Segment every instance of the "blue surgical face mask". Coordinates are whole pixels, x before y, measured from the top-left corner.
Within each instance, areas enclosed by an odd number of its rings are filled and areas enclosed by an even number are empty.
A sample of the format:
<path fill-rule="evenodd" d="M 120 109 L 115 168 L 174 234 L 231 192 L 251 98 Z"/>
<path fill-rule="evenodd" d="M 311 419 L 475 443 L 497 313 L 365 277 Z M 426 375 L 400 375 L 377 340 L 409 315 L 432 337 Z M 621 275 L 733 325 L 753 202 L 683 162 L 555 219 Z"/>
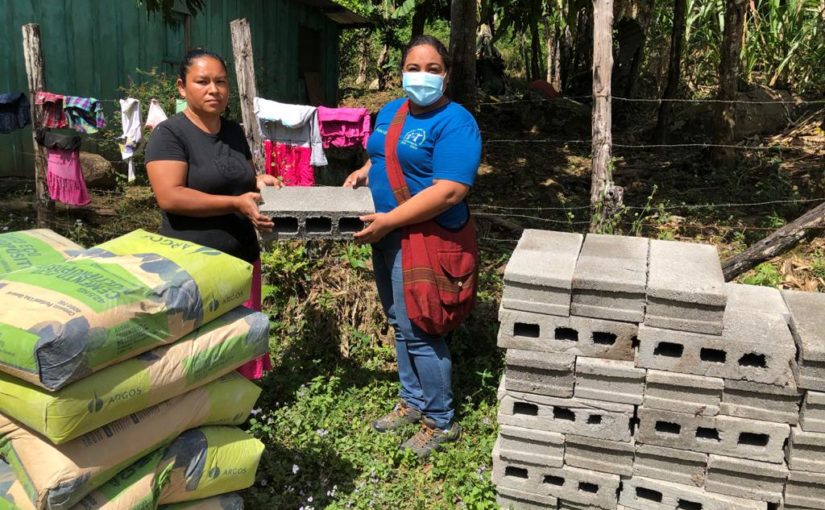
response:
<path fill-rule="evenodd" d="M 427 72 L 404 72 L 402 82 L 403 90 L 411 101 L 417 105 L 423 107 L 429 106 L 435 103 L 443 96 L 444 90 L 444 76 Z"/>

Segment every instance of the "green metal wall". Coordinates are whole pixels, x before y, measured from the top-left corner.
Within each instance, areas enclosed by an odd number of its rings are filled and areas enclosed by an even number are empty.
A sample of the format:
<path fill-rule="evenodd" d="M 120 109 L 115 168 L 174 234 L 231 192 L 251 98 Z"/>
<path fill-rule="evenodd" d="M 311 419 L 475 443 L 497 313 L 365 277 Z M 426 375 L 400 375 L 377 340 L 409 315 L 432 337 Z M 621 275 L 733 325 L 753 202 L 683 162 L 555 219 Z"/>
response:
<path fill-rule="evenodd" d="M 41 43 L 45 60 L 47 89 L 52 92 L 106 99 L 120 99 L 118 89 L 137 77 L 134 70 L 156 68 L 174 74 L 184 51 L 184 26 L 182 22 L 167 26 L 159 16 L 149 17 L 144 8 L 137 6 L 135 0 L 0 0 L 0 92 L 28 91 L 23 54 L 21 26 L 27 23 L 39 23 L 41 31 Z M 335 104 L 337 90 L 337 51 L 340 28 L 319 11 L 293 0 L 209 0 L 204 11 L 191 19 L 190 47 L 202 46 L 220 54 L 227 60 L 234 81 L 234 67 L 229 23 L 242 16 L 249 20 L 253 39 L 258 93 L 265 97 L 285 102 L 306 102 L 304 85 L 298 71 L 298 40 L 301 25 L 319 32 L 321 41 L 321 79 L 326 102 Z M 31 145 L 31 130 L 26 129 L 0 136 L 0 176 L 16 176 L 27 177 L 32 175 Z M 115 113 L 116 104 L 108 103 L 104 105 L 108 119 Z"/>

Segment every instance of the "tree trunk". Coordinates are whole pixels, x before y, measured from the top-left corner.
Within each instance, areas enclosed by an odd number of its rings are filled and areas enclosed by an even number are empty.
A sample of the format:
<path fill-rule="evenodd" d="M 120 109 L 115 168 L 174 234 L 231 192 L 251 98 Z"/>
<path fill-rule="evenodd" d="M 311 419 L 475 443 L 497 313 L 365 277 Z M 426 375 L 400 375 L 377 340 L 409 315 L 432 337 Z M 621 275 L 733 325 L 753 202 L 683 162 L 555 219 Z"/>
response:
<path fill-rule="evenodd" d="M 747 0 L 726 0 L 726 9 L 724 21 L 724 34 L 720 54 L 718 99 L 724 101 L 735 100 L 737 95 L 737 84 L 740 72 L 740 59 L 743 37 Z M 716 143 L 727 145 L 734 144 L 735 116 L 735 106 L 731 101 L 718 104 Z M 728 168 L 733 168 L 736 163 L 736 154 L 732 148 L 717 148 L 714 152 L 714 159 L 716 163 Z"/>
<path fill-rule="evenodd" d="M 613 213 L 618 203 L 607 203 L 611 196 L 621 201 L 621 192 L 615 193 L 612 180 L 611 165 L 612 126 L 611 117 L 611 80 L 613 60 L 612 40 L 613 0 L 593 0 L 593 57 L 592 84 L 593 106 L 592 129 L 592 161 L 591 204 L 593 213 L 590 232 L 598 231 L 606 218 Z"/>
<path fill-rule="evenodd" d="M 673 102 L 667 100 L 676 98 L 680 82 L 682 49 L 684 40 L 687 0 L 675 0 L 674 10 L 667 84 L 662 98 L 665 99 L 660 106 L 656 131 L 657 143 L 662 144 L 666 143 L 667 130 L 671 123 Z"/>
<path fill-rule="evenodd" d="M 359 66 L 358 74 L 355 82 L 358 86 L 364 84 L 367 80 L 367 75 L 369 67 L 370 47 L 370 32 L 365 30 L 363 35 L 360 39 Z"/>
<path fill-rule="evenodd" d="M 22 26 L 22 32 L 24 56 L 29 91 L 31 120 L 35 127 L 41 125 L 41 116 L 42 108 L 35 103 L 36 92 L 45 90 L 45 62 L 41 49 L 39 24 L 30 23 Z M 34 128 L 32 134 L 34 154 L 35 184 L 35 204 L 38 228 L 45 228 L 49 226 L 49 222 L 54 205 L 46 191 L 46 160 L 44 148 L 36 142 Z"/>
<path fill-rule="evenodd" d="M 450 52 L 453 64 L 449 86 L 449 94 L 452 99 L 470 109 L 475 109 L 477 99 L 476 86 L 476 34 L 478 22 L 476 5 L 476 0 L 453 0 L 451 6 L 451 23 Z"/>
<path fill-rule="evenodd" d="M 561 33 L 558 20 L 553 28 L 547 24 L 547 31 L 548 35 L 547 44 L 547 80 L 557 92 L 561 92 L 561 78 L 560 67 L 561 61 L 560 54 L 561 44 L 560 46 Z"/>
<path fill-rule="evenodd" d="M 743 252 L 725 261 L 722 265 L 725 280 L 729 281 L 759 264 L 780 255 L 789 250 L 810 234 L 810 229 L 825 226 L 825 202 L 811 210 L 792 222 L 782 227 L 763 239 L 757 242 Z"/>
<path fill-rule="evenodd" d="M 377 64 L 378 70 L 378 90 L 382 91 L 385 90 L 388 80 L 388 73 L 387 66 L 389 62 L 390 48 L 389 43 L 384 42 Z"/>
<path fill-rule="evenodd" d="M 540 35 L 538 25 L 538 16 L 534 16 L 530 21 L 531 41 L 530 63 L 531 77 L 532 80 L 541 79 L 542 75 L 540 60 L 541 58 L 541 50 Z"/>
<path fill-rule="evenodd" d="M 425 0 L 417 5 L 415 8 L 412 20 L 411 35 L 411 39 L 424 34 L 424 31 L 428 12 L 431 7 L 431 3 L 429 0 Z"/>
<path fill-rule="evenodd" d="M 250 27 L 246 18 L 233 20 L 230 25 L 232 45 L 244 131 L 247 141 L 251 149 L 256 173 L 260 174 L 264 172 L 264 165 L 263 142 L 257 124 L 253 101 L 257 95 L 253 52 Z"/>

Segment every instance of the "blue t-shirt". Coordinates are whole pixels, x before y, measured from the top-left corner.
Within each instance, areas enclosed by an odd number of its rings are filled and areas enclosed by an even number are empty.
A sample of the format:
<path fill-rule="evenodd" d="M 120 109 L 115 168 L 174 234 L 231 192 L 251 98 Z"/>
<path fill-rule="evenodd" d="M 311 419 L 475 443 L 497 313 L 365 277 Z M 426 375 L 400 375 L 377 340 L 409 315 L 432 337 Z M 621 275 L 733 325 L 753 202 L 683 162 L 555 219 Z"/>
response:
<path fill-rule="evenodd" d="M 434 179 L 443 179 L 473 186 L 481 159 L 481 138 L 479 128 L 472 114 L 460 105 L 452 101 L 432 111 L 419 115 L 408 114 L 404 123 L 397 150 L 398 159 L 412 196 L 432 185 Z M 397 206 L 387 174 L 385 155 L 385 141 L 388 128 L 395 114 L 406 98 L 391 101 L 378 112 L 374 131 L 368 140 L 367 149 L 372 164 L 369 174 L 369 186 L 377 212 L 387 213 Z M 466 204 L 462 203 L 452 207 L 435 218 L 438 223 L 447 228 L 459 228 L 467 221 L 468 211 Z"/>

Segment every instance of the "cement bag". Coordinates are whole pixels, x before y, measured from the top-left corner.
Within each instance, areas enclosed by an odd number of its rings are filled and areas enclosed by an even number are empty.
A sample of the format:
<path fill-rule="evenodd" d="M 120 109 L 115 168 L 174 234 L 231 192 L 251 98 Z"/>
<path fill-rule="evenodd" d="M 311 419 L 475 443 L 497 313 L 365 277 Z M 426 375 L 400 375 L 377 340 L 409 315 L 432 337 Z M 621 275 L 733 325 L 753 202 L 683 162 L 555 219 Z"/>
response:
<path fill-rule="evenodd" d="M 0 509 L 23 510 L 35 510 L 35 508 L 27 497 L 23 488 L 20 482 L 15 480 L 7 490 L 0 501 Z"/>
<path fill-rule="evenodd" d="M 64 262 L 35 266 L 4 275 L 0 281 L 0 369 L 19 378 L 51 390 L 55 390 L 104 368 L 164 344 L 171 343 L 243 303 L 249 297 L 252 267 L 244 261 L 211 249 L 138 230 L 98 246 Z"/>
<path fill-rule="evenodd" d="M 4 414 L 46 437 L 55 444 L 61 444 L 116 420 L 164 401 L 211 381 L 235 369 L 246 362 L 268 352 L 268 316 L 239 307 L 171 345 L 161 347 L 103 370 L 56 392 L 49 392 L 0 372 L 0 413 Z"/>
<path fill-rule="evenodd" d="M 228 493 L 209 498 L 168 505 L 160 505 L 159 510 L 244 510 L 243 498 L 238 493 Z"/>
<path fill-rule="evenodd" d="M 35 266 L 61 262 L 79 253 L 84 248 L 48 229 L 34 229 L 0 234 L 0 275 Z"/>
<path fill-rule="evenodd" d="M 164 450 L 158 450 L 145 457 L 87 496 L 76 506 L 75 510 L 128 510 L 152 508 L 156 505 L 201 499 L 224 493 L 245 489 L 252 485 L 264 445 L 258 440 L 235 427 L 202 427 L 185 432 Z"/>
<path fill-rule="evenodd" d="M 232 372 L 218 380 L 152 407 L 123 418 L 61 445 L 55 446 L 16 422 L 0 415 L 0 455 L 9 460 L 15 468 L 15 473 L 36 508 L 55 510 L 69 509 L 87 494 L 110 479 L 127 466 L 156 449 L 167 444 L 186 430 L 204 425 L 238 425 L 246 420 L 261 390 L 236 372 Z"/>

